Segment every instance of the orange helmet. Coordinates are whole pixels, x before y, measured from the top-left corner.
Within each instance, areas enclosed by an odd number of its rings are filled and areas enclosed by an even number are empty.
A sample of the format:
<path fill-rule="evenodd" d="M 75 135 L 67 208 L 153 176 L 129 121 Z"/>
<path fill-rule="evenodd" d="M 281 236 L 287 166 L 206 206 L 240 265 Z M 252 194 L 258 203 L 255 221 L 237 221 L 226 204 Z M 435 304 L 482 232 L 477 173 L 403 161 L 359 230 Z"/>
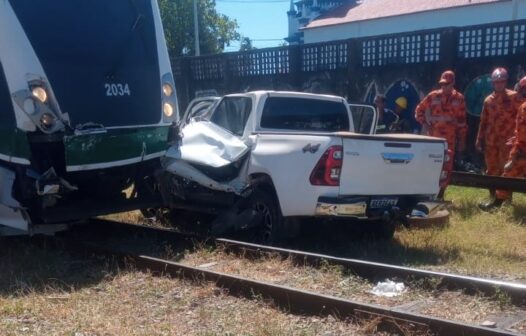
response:
<path fill-rule="evenodd" d="M 492 82 L 501 81 L 506 81 L 508 78 L 508 73 L 506 69 L 501 67 L 499 67 L 494 70 L 491 76 L 491 80 Z"/>
<path fill-rule="evenodd" d="M 446 70 L 448 71 L 443 72 L 440 78 L 439 83 L 439 84 L 444 85 L 448 85 L 455 82 L 455 74 L 453 71 L 449 70 Z"/>

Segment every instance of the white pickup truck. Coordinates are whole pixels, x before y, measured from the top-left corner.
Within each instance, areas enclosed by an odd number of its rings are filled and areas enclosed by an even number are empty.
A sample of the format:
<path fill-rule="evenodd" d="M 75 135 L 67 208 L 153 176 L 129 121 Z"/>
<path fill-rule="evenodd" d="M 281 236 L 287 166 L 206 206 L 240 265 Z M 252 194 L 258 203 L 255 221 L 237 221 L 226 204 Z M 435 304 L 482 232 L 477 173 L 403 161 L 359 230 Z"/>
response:
<path fill-rule="evenodd" d="M 171 208 L 218 214 L 213 223 L 212 231 L 218 234 L 230 229 L 258 228 L 261 241 L 270 243 L 279 241 L 289 232 L 288 226 L 304 217 L 352 221 L 357 218 L 359 225 L 377 227 L 384 237 L 392 237 L 396 218 L 404 216 L 419 202 L 434 200 L 447 173 L 443 169 L 448 156 L 444 139 L 409 134 L 385 135 L 354 134 L 353 116 L 346 101 L 342 97 L 292 92 L 258 91 L 248 93 L 227 95 L 214 104 L 207 120 L 192 120 L 181 129 L 182 139 L 180 144 L 170 149 L 164 161 L 165 172 L 161 186 L 163 196 Z M 374 134 L 375 121 L 369 127 Z"/>

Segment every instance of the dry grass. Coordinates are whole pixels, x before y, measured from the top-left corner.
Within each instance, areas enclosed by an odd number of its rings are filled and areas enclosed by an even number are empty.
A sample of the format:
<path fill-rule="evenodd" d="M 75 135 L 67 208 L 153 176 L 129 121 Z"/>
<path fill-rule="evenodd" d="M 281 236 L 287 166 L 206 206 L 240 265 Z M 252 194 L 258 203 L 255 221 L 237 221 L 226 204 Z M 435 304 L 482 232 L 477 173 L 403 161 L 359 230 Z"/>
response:
<path fill-rule="evenodd" d="M 509 280 L 526 281 L 526 218 L 526 195 L 515 194 L 513 203 L 493 213 L 486 213 L 478 210 L 477 203 L 486 199 L 488 194 L 486 190 L 456 187 L 449 187 L 445 198 L 452 202 L 450 225 L 444 229 L 430 229 L 415 230 L 402 228 L 397 232 L 394 241 L 378 243 L 353 239 L 347 235 L 323 228 L 307 237 L 305 242 L 295 243 L 292 247 L 297 249 L 310 250 L 340 256 L 366 259 L 396 264 L 401 264 L 440 270 Z M 110 216 L 111 219 L 137 223 L 147 223 L 138 211 Z M 337 236 L 340 240 L 335 242 L 330 235 Z"/>
<path fill-rule="evenodd" d="M 80 259 L 53 249 L 36 247 L 25 240 L 11 240 L 1 239 L 0 244 L 0 330 L 0 335 L 72 335 L 76 336 L 101 335 L 259 335 L 263 336 L 282 335 L 364 335 L 363 327 L 352 323 L 339 321 L 330 316 L 325 318 L 295 316 L 279 310 L 261 299 L 249 300 L 233 297 L 207 283 L 197 284 L 136 272 L 132 269 L 120 270 L 105 259 Z"/>
<path fill-rule="evenodd" d="M 373 304 L 388 306 L 395 306 L 419 299 L 425 293 L 418 289 L 413 289 L 404 295 L 391 298 L 377 297 L 369 292 L 373 289 L 374 284 L 351 274 L 339 266 L 323 265 L 320 268 L 296 264 L 290 259 L 283 259 L 279 256 L 263 256 L 255 260 L 239 257 L 233 254 L 225 253 L 221 250 L 213 251 L 205 249 L 200 249 L 188 254 L 180 262 L 196 267 L 205 266 L 209 269 L 220 272 L 291 287 L 298 288 L 324 294 L 356 300 Z"/>
<path fill-rule="evenodd" d="M 240 258 L 235 255 L 226 253 L 220 250 L 199 249 L 194 252 L 186 255 L 182 262 L 193 266 L 204 267 L 220 272 L 302 289 L 366 303 L 392 307 L 414 303 L 413 311 L 433 316 L 471 323 L 480 323 L 494 316 L 510 316 L 518 312 L 526 317 L 526 312 L 511 305 L 509 301 L 468 295 L 458 292 L 451 292 L 430 288 L 429 284 L 415 283 L 405 283 L 407 290 L 404 294 L 391 298 L 374 296 L 371 292 L 375 284 L 350 274 L 341 267 L 326 265 L 316 268 L 309 266 L 295 264 L 290 259 L 284 260 L 278 256 L 265 256 L 255 260 Z"/>
<path fill-rule="evenodd" d="M 452 272 L 494 277 L 511 280 L 526 280 L 526 196 L 518 194 L 514 196 L 514 202 L 491 214 L 479 211 L 476 204 L 487 197 L 487 191 L 467 188 L 450 187 L 445 198 L 452 201 L 450 225 L 443 229 L 424 229 L 414 230 L 401 228 L 392 242 L 386 243 L 344 239 L 338 244 L 324 239 L 327 235 L 313 236 L 318 242 L 313 245 L 312 240 L 294 247 L 307 250 L 311 249 L 325 253 L 421 267 Z M 456 292 L 443 292 L 425 293 L 414 287 L 403 297 L 394 300 L 378 299 L 367 294 L 373 285 L 335 268 L 317 269 L 306 267 L 275 257 L 264 258 L 254 263 L 202 247 L 195 252 L 187 255 L 184 262 L 195 265 L 213 262 L 218 263 L 210 267 L 216 270 L 354 299 L 391 306 L 415 300 L 421 300 L 426 303 L 422 313 L 469 322 L 481 322 L 489 316 L 515 313 L 504 296 L 491 299 L 466 296 Z M 338 328 L 348 328 L 349 334 L 367 331 L 369 326 L 359 328 L 331 319 L 309 319 L 296 317 L 274 310 L 267 304 L 260 301 L 252 302 L 228 297 L 206 285 L 195 287 L 176 281 L 164 279 L 150 279 L 150 285 L 168 289 L 156 281 L 167 281 L 192 293 L 209 290 L 211 297 L 206 296 L 205 305 L 215 305 L 217 301 L 226 302 L 230 305 L 241 305 L 245 315 L 237 320 L 238 328 L 229 323 L 232 319 L 221 314 L 233 314 L 224 308 L 205 308 L 213 312 L 197 312 L 197 325 L 205 324 L 206 328 L 200 329 L 195 326 L 196 316 L 186 319 L 186 313 L 169 311 L 162 313 L 181 315 L 178 320 L 188 329 L 171 329 L 167 334 L 187 333 L 205 335 L 224 334 L 229 330 L 232 334 L 277 335 L 289 334 L 308 335 L 322 334 L 326 331 L 335 335 L 344 334 Z M 116 285 L 115 281 L 122 278 L 132 283 L 145 276 L 135 273 L 116 274 L 109 280 L 104 277 L 95 277 L 110 287 Z M 138 223 L 145 223 L 139 212 L 111 216 L 112 219 Z M 8 312 L 24 312 L 26 306 L 12 302 Z M 149 334 L 154 329 L 135 329 L 135 334 Z M 251 312 L 254 308 L 261 320 L 253 319 Z M 82 288 L 73 294 L 80 295 L 86 289 Z M 130 321 L 129 325 L 137 327 L 136 321 Z M 0 322 L 4 313 L 0 308 Z M 206 330 L 213 324 L 213 331 Z M 4 331 L 0 323 L 0 335 Z M 31 291 L 27 297 L 33 299 Z M 84 300 L 91 301 L 86 295 Z M 148 312 L 139 311 L 147 316 Z M 128 288 L 128 292 L 137 290 Z M 274 323 L 264 323 L 268 320 Z"/>
<path fill-rule="evenodd" d="M 487 191 L 478 189 L 450 187 L 445 197 L 453 202 L 449 227 L 439 230 L 403 230 L 397 233 L 397 241 L 408 250 L 421 250 L 437 256 L 434 263 L 422 264 L 435 268 L 476 275 L 497 277 L 503 279 L 526 280 L 526 195 L 515 194 L 513 204 L 508 205 L 493 213 L 487 213 L 480 211 L 477 207 L 477 203 L 487 198 Z M 414 263 L 419 265 L 419 260 L 415 258 Z"/>

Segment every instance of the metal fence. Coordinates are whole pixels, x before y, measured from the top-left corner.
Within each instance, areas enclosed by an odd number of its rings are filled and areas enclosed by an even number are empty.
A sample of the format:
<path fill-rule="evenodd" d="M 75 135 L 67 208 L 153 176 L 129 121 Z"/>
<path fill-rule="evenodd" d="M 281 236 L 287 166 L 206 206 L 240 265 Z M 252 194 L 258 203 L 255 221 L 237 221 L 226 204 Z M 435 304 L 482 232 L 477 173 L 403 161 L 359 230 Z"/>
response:
<path fill-rule="evenodd" d="M 448 28 L 346 40 L 304 45 L 252 50 L 244 52 L 227 53 L 217 55 L 174 59 L 173 64 L 176 77 L 184 77 L 183 62 L 190 62 L 189 79 L 196 81 L 222 79 L 226 76 L 235 77 L 268 76 L 289 74 L 294 71 L 310 72 L 323 71 L 338 71 L 354 66 L 366 68 L 400 64 L 410 64 L 439 62 L 442 55 L 449 53 L 455 59 L 469 59 L 522 54 L 526 52 L 526 20 L 507 22 L 458 28 Z M 450 50 L 451 46 L 443 43 L 445 33 L 453 38 L 454 50 Z"/>

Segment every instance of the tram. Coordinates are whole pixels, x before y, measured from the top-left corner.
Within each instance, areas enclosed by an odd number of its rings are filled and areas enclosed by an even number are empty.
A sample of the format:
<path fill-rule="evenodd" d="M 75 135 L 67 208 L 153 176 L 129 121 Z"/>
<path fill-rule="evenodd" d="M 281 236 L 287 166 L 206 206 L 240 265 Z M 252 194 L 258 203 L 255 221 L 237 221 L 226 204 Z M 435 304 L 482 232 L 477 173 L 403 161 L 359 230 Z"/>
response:
<path fill-rule="evenodd" d="M 160 167 L 160 159 L 165 153 L 178 117 L 176 93 L 157 0 L 0 0 L 0 227 L 23 232 L 33 232 L 37 228 L 67 224 L 95 216 L 153 206 L 157 203 L 153 173 Z"/>

